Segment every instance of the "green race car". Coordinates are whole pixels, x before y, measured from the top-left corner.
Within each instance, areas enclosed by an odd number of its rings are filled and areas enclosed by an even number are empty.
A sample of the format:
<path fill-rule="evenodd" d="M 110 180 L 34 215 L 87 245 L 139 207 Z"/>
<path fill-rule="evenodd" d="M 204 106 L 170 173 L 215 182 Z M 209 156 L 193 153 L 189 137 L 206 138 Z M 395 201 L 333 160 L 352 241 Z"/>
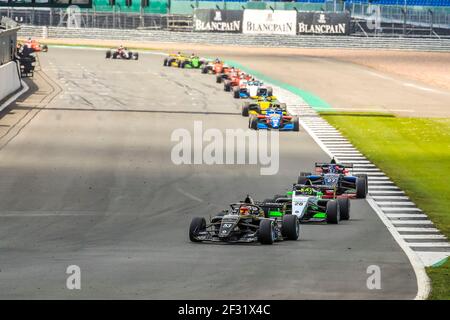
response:
<path fill-rule="evenodd" d="M 181 63 L 181 68 L 198 69 L 205 63 L 205 61 L 197 56 L 190 56 L 192 57 L 188 58 Z"/>
<path fill-rule="evenodd" d="M 337 224 L 342 220 L 349 220 L 350 216 L 350 200 L 346 197 L 333 199 L 327 198 L 323 198 L 324 193 L 330 191 L 330 186 L 312 185 L 307 185 L 295 184 L 293 190 L 288 192 L 284 195 L 277 195 L 271 199 L 267 199 L 264 201 L 266 205 L 270 205 L 272 203 L 284 204 L 284 207 L 280 210 L 281 214 L 291 214 L 296 215 L 301 222 L 326 222 L 330 224 Z"/>

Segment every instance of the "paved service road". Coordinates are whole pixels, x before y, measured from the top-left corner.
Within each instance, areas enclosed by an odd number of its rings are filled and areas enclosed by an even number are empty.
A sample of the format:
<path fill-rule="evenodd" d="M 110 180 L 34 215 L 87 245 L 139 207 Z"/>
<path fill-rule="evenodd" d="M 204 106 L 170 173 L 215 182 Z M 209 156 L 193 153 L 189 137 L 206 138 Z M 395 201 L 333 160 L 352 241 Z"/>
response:
<path fill-rule="evenodd" d="M 302 225 L 301 241 L 278 243 L 272 246 L 199 244 L 189 242 L 187 231 L 192 216 L 207 217 L 249 193 L 262 200 L 289 187 L 299 171 L 309 171 L 314 161 L 327 161 L 327 157 L 305 132 L 280 134 L 280 171 L 275 176 L 261 176 L 257 165 L 174 165 L 169 159 L 173 143 L 169 140 L 174 129 L 185 128 L 192 131 L 194 120 L 201 120 L 205 128 L 231 129 L 247 127 L 247 120 L 236 114 L 240 104 L 216 85 L 212 76 L 201 75 L 199 71 L 163 68 L 161 56 L 143 54 L 139 61 L 105 61 L 103 51 L 67 49 L 53 49 L 39 56 L 44 73 L 36 75 L 37 82 L 50 83 L 54 90 L 33 93 L 29 98 L 51 93 L 54 97 L 27 114 L 32 119 L 16 124 L 17 135 L 2 135 L 0 154 L 0 298 L 120 298 L 255 299 L 352 298 L 413 299 L 417 291 L 416 278 L 407 258 L 368 204 L 364 200 L 352 201 L 352 219 L 339 225 Z M 66 267 L 77 264 L 81 269 L 81 290 L 66 290 Z M 370 264 L 381 267 L 381 290 L 367 290 L 367 268 Z M 26 101 L 18 104 L 13 112 L 28 110 Z M 5 114 L 0 123 L 5 124 L 15 114 Z"/>

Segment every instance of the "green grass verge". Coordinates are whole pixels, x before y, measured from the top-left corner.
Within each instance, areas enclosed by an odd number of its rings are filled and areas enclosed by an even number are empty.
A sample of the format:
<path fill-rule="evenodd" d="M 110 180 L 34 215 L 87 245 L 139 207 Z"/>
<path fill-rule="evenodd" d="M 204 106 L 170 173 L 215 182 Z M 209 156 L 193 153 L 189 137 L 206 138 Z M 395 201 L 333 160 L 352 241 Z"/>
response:
<path fill-rule="evenodd" d="M 432 284 L 432 291 L 429 297 L 430 300 L 450 300 L 450 259 L 447 259 L 446 262 L 441 265 L 426 268 L 427 273 L 431 280 Z"/>
<path fill-rule="evenodd" d="M 433 222 L 446 236 L 450 238 L 450 194 L 448 190 L 448 182 L 446 177 L 450 171 L 450 118 L 441 119 L 427 118 L 413 118 L 397 117 L 390 114 L 378 113 L 366 113 L 358 112 L 348 113 L 322 112 L 323 117 L 339 130 L 368 158 L 390 177 L 430 218 Z M 450 299 L 450 292 L 449 261 L 439 267 L 427 268 L 432 281 L 433 291 L 431 298 Z"/>

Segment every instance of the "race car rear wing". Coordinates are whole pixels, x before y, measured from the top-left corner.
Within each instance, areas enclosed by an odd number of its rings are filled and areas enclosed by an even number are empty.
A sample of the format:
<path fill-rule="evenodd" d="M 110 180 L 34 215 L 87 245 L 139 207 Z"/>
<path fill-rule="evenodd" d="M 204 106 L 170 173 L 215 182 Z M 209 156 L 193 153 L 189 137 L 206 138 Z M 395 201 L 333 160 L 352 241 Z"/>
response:
<path fill-rule="evenodd" d="M 343 168 L 353 168 L 353 164 L 347 164 L 345 165 L 341 163 L 337 163 L 333 165 L 336 165 Z M 316 169 L 318 167 L 329 166 L 333 164 L 329 163 L 326 163 L 316 162 L 315 165 Z"/>
<path fill-rule="evenodd" d="M 318 190 L 330 190 L 334 191 L 335 189 L 335 187 L 328 185 L 318 185 L 300 184 L 295 184 L 294 182 L 293 186 L 293 190 L 299 190 L 302 188 L 312 188 Z"/>

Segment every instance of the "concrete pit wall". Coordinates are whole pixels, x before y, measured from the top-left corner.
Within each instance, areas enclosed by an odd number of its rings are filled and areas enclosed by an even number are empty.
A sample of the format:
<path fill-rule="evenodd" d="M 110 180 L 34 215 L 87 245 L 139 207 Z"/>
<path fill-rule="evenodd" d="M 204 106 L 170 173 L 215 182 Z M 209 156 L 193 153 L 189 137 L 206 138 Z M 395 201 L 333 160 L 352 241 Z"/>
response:
<path fill-rule="evenodd" d="M 21 81 L 18 72 L 18 68 L 16 62 L 11 61 L 7 63 L 0 66 L 0 112 L 4 107 L 2 101 L 17 91 L 21 88 Z"/>

